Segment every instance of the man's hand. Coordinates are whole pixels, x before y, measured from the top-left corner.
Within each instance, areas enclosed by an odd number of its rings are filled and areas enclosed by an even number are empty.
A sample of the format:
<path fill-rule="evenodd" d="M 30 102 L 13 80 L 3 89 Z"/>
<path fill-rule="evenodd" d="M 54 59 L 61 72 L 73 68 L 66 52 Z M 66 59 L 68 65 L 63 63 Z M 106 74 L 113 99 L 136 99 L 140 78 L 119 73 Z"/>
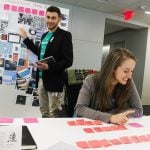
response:
<path fill-rule="evenodd" d="M 125 124 L 128 120 L 128 117 L 126 117 L 130 114 L 134 113 L 136 111 L 134 110 L 129 110 L 125 112 L 119 114 L 113 115 L 110 117 L 110 123 L 113 123 L 121 125 Z"/>
<path fill-rule="evenodd" d="M 42 71 L 44 70 L 48 70 L 48 64 L 40 62 L 37 62 L 37 68 Z"/>
<path fill-rule="evenodd" d="M 23 27 L 20 27 L 19 30 L 18 34 L 24 39 L 27 38 L 27 33 Z"/>

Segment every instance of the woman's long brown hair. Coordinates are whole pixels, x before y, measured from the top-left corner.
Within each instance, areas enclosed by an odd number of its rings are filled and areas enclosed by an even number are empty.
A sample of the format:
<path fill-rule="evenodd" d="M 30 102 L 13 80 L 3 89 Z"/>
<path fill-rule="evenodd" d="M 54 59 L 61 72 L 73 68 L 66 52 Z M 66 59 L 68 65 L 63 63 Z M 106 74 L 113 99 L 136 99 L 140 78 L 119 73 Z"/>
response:
<path fill-rule="evenodd" d="M 93 98 L 96 100 L 94 106 L 97 110 L 104 111 L 105 111 L 109 110 L 112 106 L 112 98 L 116 99 L 115 100 L 115 105 L 118 110 L 118 112 L 126 108 L 126 106 L 128 98 L 131 88 L 131 80 L 129 79 L 126 85 L 122 85 L 118 83 L 115 87 L 113 91 L 111 87 L 112 86 L 111 83 L 114 76 L 114 71 L 127 59 L 133 59 L 136 63 L 136 59 L 135 57 L 129 50 L 122 48 L 118 48 L 113 50 L 112 50 L 107 57 L 102 67 L 100 72 L 97 73 L 94 80 L 95 88 L 95 93 L 93 94 Z M 113 98 L 112 96 L 113 94 Z"/>

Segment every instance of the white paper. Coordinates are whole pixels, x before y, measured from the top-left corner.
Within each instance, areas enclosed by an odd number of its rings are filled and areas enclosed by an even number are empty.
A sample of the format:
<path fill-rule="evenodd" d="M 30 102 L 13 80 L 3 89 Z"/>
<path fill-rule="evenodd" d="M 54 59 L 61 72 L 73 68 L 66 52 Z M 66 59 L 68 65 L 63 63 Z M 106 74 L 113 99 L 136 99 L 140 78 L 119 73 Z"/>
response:
<path fill-rule="evenodd" d="M 18 33 L 19 26 L 18 21 L 18 14 L 16 13 L 9 13 L 8 16 L 8 32 L 17 33 Z"/>
<path fill-rule="evenodd" d="M 8 38 L 9 42 L 20 43 L 20 36 L 16 34 L 8 34 L 9 37 Z"/>
<path fill-rule="evenodd" d="M 7 126 L 0 126 L 0 150 L 21 150 L 21 146 L 22 132 L 22 126 L 15 126 L 11 125 L 9 126 L 5 125 Z"/>
<path fill-rule="evenodd" d="M 82 150 L 80 149 L 75 147 L 67 143 L 61 142 L 60 142 L 56 143 L 56 144 L 52 146 L 45 150 Z"/>

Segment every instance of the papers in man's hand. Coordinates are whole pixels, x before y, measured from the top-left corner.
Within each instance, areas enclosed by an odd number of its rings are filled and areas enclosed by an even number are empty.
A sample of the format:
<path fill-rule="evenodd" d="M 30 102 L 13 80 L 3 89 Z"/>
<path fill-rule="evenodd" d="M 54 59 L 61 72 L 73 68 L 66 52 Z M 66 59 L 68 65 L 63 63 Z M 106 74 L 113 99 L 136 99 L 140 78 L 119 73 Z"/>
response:
<path fill-rule="evenodd" d="M 39 62 L 46 63 L 52 62 L 56 62 L 55 58 L 52 56 L 50 56 L 43 59 L 37 61 Z"/>
<path fill-rule="evenodd" d="M 20 150 L 21 148 L 21 144 L 22 130 L 22 126 L 16 126 L 10 125 L 12 126 L 0 126 L 0 150 Z"/>
<path fill-rule="evenodd" d="M 82 150 L 80 149 L 75 147 L 67 143 L 61 142 L 60 142 L 56 143 L 56 144 L 52 146 L 45 150 Z"/>

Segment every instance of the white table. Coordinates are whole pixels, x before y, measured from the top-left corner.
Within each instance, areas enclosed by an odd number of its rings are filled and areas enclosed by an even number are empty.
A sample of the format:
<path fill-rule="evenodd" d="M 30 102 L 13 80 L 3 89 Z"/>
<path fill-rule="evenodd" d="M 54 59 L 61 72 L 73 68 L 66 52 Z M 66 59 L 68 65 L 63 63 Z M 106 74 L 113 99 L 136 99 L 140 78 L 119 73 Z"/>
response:
<path fill-rule="evenodd" d="M 68 126 L 67 121 L 75 120 L 84 118 L 39 118 L 38 119 L 39 123 L 24 123 L 22 118 L 15 118 L 13 124 L 14 125 L 27 125 L 29 128 L 38 146 L 38 150 L 44 150 L 51 146 L 60 141 L 70 144 L 78 148 L 76 144 L 77 141 L 81 141 L 98 140 L 107 139 L 107 140 L 115 138 L 118 138 L 122 136 L 126 136 L 139 135 L 150 134 L 150 116 L 145 116 L 141 118 L 133 118 L 128 121 L 130 122 L 139 123 L 143 125 L 144 127 L 137 128 L 127 125 L 129 124 L 124 125 L 128 128 L 128 130 L 110 131 L 103 132 L 89 133 L 85 133 L 82 129 L 88 127 L 92 128 L 93 125 Z M 125 149 L 130 150 L 137 149 L 149 150 L 150 144 L 150 142 L 141 142 L 143 143 L 133 144 L 124 144 L 113 146 L 115 145 L 105 148 L 90 148 L 85 150 L 96 150 L 100 149 L 111 150 L 123 150 Z M 105 126 L 109 126 L 112 124 L 102 124 L 104 125 L 99 125 L 101 127 Z M 83 119 L 85 120 L 90 120 L 85 118 Z M 94 126 L 99 126 L 95 125 Z"/>

